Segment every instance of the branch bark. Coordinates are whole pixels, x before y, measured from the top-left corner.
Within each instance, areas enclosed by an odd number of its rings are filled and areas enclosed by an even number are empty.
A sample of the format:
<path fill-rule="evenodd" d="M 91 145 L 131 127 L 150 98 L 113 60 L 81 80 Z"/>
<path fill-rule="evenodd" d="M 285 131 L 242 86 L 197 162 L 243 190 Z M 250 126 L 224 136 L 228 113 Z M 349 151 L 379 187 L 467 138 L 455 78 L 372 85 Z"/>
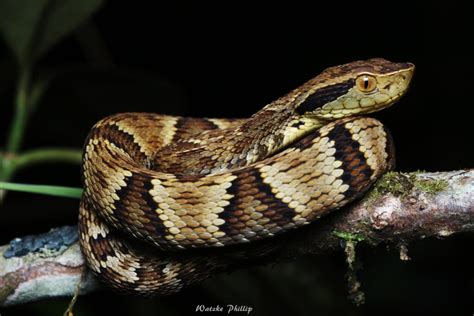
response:
<path fill-rule="evenodd" d="M 382 178 L 363 199 L 306 227 L 262 243 L 251 250 L 245 252 L 245 258 L 256 259 L 260 263 L 289 260 L 302 254 L 313 254 L 336 250 L 350 243 L 365 242 L 373 246 L 383 243 L 395 244 L 400 247 L 400 260 L 407 260 L 406 246 L 411 240 L 429 237 L 446 237 L 456 233 L 474 231 L 474 169 L 447 172 L 431 173 L 389 173 Z M 14 240 L 11 244 L 0 247 L 0 306 L 14 305 L 57 296 L 72 296 L 82 276 L 80 293 L 83 294 L 100 289 L 98 282 L 86 268 L 77 240 L 76 228 L 68 227 L 38 236 L 30 236 Z M 229 271 L 240 267 L 234 264 L 229 266 Z M 261 252 L 262 246 L 272 251 Z"/>

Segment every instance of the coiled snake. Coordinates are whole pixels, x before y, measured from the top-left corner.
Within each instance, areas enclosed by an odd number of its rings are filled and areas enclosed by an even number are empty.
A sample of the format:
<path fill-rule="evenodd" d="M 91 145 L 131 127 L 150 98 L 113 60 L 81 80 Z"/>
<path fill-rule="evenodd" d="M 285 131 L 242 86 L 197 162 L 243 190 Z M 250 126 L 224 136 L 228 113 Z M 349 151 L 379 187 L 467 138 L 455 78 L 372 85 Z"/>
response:
<path fill-rule="evenodd" d="M 84 192 L 81 202 L 79 220 L 81 246 L 89 267 L 115 289 L 146 295 L 175 293 L 184 287 L 201 280 L 220 268 L 219 255 L 209 255 L 189 248 L 218 247 L 249 242 L 270 237 L 310 223 L 331 211 L 338 209 L 362 195 L 381 175 L 392 167 L 394 155 L 389 134 L 381 123 L 375 119 L 353 116 L 373 112 L 390 106 L 407 91 L 414 69 L 411 63 L 395 63 L 382 59 L 363 60 L 326 69 L 319 75 L 283 97 L 269 104 L 248 119 L 207 119 L 176 117 L 145 113 L 123 113 L 104 118 L 93 127 L 85 143 L 82 169 Z M 156 246 L 153 251 L 137 239 Z"/>

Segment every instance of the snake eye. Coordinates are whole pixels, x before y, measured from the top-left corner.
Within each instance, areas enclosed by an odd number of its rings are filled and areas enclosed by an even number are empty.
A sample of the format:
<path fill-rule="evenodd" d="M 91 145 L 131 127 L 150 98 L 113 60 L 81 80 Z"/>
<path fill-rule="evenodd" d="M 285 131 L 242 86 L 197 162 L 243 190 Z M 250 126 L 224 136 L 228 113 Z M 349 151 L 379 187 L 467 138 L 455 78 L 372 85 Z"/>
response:
<path fill-rule="evenodd" d="M 372 92 L 376 87 L 377 86 L 375 77 L 368 75 L 360 75 L 356 80 L 356 84 L 358 89 L 363 92 L 366 93 Z"/>

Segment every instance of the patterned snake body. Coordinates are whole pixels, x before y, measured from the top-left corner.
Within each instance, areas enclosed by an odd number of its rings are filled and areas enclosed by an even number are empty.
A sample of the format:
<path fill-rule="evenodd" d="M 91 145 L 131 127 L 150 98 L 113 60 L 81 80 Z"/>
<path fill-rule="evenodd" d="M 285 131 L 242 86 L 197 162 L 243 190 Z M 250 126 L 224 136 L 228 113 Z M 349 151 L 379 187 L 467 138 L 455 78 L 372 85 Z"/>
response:
<path fill-rule="evenodd" d="M 175 117 L 143 113 L 122 113 L 103 119 L 94 126 L 86 141 L 83 162 L 84 195 L 81 201 L 79 221 L 81 245 L 89 267 L 109 284 L 118 289 L 144 295 L 175 293 L 185 286 L 201 280 L 220 268 L 219 257 L 188 251 L 172 251 L 191 248 L 218 247 L 244 243 L 267 238 L 309 223 L 331 211 L 336 210 L 359 197 L 385 172 L 393 166 L 394 157 L 391 138 L 381 123 L 375 119 L 353 116 L 373 112 L 392 105 L 407 91 L 414 69 L 410 63 L 394 63 L 381 59 L 371 59 L 330 68 L 285 96 L 271 103 L 248 119 L 204 119 Z M 136 239 L 155 245 L 156 251 L 137 243 Z M 123 233 L 136 238 L 125 237 Z"/>

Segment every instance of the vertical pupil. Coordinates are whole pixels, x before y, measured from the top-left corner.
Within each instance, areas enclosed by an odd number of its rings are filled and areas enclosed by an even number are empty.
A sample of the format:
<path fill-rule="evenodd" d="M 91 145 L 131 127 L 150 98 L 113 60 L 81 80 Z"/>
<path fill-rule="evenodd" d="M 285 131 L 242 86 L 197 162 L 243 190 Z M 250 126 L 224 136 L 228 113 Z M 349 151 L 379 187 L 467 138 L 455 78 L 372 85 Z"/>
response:
<path fill-rule="evenodd" d="M 364 79 L 364 89 L 368 89 L 369 85 L 369 80 L 366 76 Z"/>

